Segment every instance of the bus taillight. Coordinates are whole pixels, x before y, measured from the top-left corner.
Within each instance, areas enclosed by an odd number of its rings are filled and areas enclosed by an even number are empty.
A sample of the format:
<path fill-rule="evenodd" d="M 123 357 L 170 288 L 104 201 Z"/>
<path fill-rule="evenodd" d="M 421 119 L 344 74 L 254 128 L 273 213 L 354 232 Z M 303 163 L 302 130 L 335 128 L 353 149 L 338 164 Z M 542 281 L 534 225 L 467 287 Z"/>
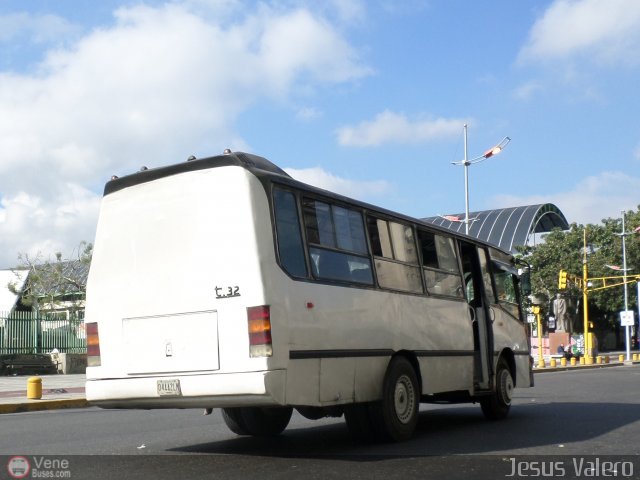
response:
<path fill-rule="evenodd" d="M 101 361 L 98 330 L 98 324 L 94 322 L 92 323 L 85 323 L 86 330 L 87 350 L 87 366 L 91 367 L 94 366 L 101 366 Z"/>
<path fill-rule="evenodd" d="M 270 315 L 270 308 L 267 304 L 262 306 L 248 307 L 247 310 L 249 337 L 250 353 L 250 357 L 267 357 L 272 355 L 272 345 Z"/>

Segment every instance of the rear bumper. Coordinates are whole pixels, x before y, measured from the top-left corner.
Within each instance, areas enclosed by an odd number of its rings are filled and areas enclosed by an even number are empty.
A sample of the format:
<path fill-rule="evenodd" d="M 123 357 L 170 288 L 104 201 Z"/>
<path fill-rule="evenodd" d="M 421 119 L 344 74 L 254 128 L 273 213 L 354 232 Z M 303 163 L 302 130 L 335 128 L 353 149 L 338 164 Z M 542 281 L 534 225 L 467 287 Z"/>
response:
<path fill-rule="evenodd" d="M 139 408 L 144 409 L 167 408 L 194 408 L 284 405 L 285 398 L 286 370 L 265 371 L 224 374 L 220 373 L 206 374 L 97 379 L 88 380 L 85 387 L 86 397 L 91 404 L 106 408 Z M 158 380 L 168 380 L 179 379 L 181 396 L 160 396 L 158 392 Z"/>

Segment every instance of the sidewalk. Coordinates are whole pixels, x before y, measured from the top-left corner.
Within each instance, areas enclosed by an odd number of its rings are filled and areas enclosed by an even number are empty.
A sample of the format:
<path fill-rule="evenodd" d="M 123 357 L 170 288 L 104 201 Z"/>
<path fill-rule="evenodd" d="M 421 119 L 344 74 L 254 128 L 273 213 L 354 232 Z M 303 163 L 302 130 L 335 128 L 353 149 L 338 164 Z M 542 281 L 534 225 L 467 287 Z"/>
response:
<path fill-rule="evenodd" d="M 27 399 L 27 380 L 34 375 L 10 376 L 0 376 L 0 414 L 64 408 L 78 408 L 88 406 L 85 396 L 85 374 L 53 375 L 36 375 L 42 379 L 42 398 L 37 400 L 33 399 Z"/>
<path fill-rule="evenodd" d="M 639 353 L 636 351 L 631 352 L 629 361 L 626 360 L 626 351 L 612 351 L 600 353 L 593 359 L 593 364 L 580 364 L 579 362 L 575 365 L 571 365 L 568 360 L 565 366 L 561 366 L 561 359 L 556 355 L 552 356 L 548 355 L 544 355 L 545 368 L 538 367 L 539 358 L 536 354 L 532 354 L 533 360 L 533 372 L 537 373 L 552 372 L 581 369 L 607 368 L 610 367 L 636 365 L 640 364 L 640 360 L 633 360 L 633 355 Z M 552 358 L 556 360 L 556 366 L 552 368 L 551 363 Z M 601 363 L 597 363 L 597 357 L 601 357 Z M 605 362 L 605 357 L 609 357 L 609 362 Z M 619 359 L 622 354 L 624 360 L 620 361 Z"/>

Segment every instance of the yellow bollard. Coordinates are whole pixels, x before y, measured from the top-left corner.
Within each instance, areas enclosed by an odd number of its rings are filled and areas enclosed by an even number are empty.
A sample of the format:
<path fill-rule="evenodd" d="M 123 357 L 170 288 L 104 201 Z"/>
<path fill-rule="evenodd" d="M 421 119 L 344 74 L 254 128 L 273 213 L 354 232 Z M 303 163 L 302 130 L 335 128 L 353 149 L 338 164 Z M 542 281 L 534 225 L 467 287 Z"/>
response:
<path fill-rule="evenodd" d="M 545 360 L 542 358 L 541 357 L 538 361 L 537 366 L 539 368 L 544 368 L 546 367 Z"/>
<path fill-rule="evenodd" d="M 639 360 L 638 359 L 638 354 L 633 353 L 635 354 L 632 355 L 632 360 L 635 361 Z"/>
<path fill-rule="evenodd" d="M 585 358 L 585 364 L 588 365 L 592 365 L 594 362 L 594 358 L 591 356 Z"/>
<path fill-rule="evenodd" d="M 602 359 L 603 361 L 602 356 L 597 356 L 596 359 L 596 363 L 598 364 L 602 364 L 603 362 L 602 363 Z"/>
<path fill-rule="evenodd" d="M 42 399 L 42 379 L 39 377 L 30 377 L 27 381 L 27 399 Z"/>
<path fill-rule="evenodd" d="M 619 355 L 619 362 L 624 362 L 624 355 Z"/>
<path fill-rule="evenodd" d="M 566 366 L 567 364 L 567 359 L 564 357 L 562 357 L 561 360 L 561 366 Z"/>
<path fill-rule="evenodd" d="M 571 365 L 574 366 L 575 366 L 577 362 L 576 363 L 576 359 L 575 357 L 571 357 L 570 362 Z M 581 359 L 582 361 L 582 358 Z"/>
<path fill-rule="evenodd" d="M 550 361 L 550 367 L 555 368 L 557 365 L 556 359 L 555 358 L 551 358 Z"/>
<path fill-rule="evenodd" d="M 605 364 L 609 364 L 610 362 L 610 358 L 608 355 L 604 357 Z"/>
<path fill-rule="evenodd" d="M 583 358 L 582 355 L 579 359 L 579 364 L 581 365 L 585 365 L 586 361 L 584 356 Z"/>

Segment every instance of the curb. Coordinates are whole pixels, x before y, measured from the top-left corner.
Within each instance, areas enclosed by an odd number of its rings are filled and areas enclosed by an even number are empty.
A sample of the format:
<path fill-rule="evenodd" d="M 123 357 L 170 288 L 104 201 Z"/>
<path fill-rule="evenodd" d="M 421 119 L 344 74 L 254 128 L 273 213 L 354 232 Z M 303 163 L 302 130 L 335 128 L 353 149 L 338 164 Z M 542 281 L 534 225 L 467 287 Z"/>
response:
<path fill-rule="evenodd" d="M 73 398 L 69 399 L 47 400 L 37 400 L 20 403 L 0 404 L 0 414 L 16 413 L 49 410 L 71 408 L 82 408 L 90 406 L 86 398 Z"/>
<path fill-rule="evenodd" d="M 611 363 L 607 364 L 597 364 L 587 365 L 565 366 L 560 366 L 552 367 L 548 366 L 544 368 L 537 368 L 533 369 L 533 374 L 540 373 L 548 373 L 564 371 L 571 371 L 582 370 L 597 369 L 628 366 L 627 364 L 623 363 Z"/>

